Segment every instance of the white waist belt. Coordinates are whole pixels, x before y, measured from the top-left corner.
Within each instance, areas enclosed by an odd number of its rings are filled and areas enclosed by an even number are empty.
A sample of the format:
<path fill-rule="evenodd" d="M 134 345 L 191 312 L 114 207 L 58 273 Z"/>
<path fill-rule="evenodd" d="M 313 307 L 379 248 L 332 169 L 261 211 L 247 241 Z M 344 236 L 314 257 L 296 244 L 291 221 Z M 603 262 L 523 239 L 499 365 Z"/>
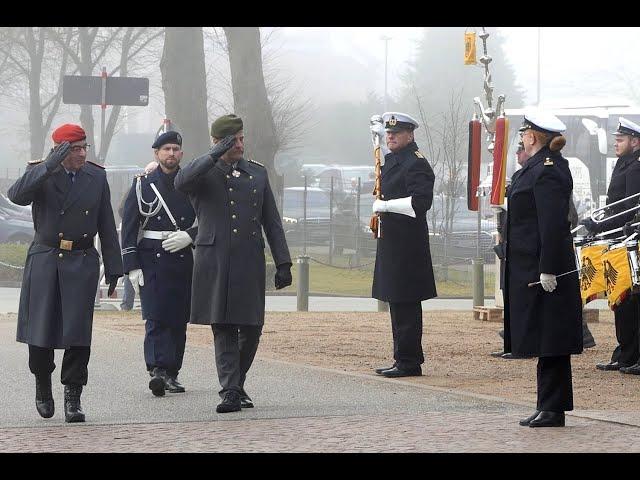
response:
<path fill-rule="evenodd" d="M 168 238 L 169 234 L 174 233 L 171 231 L 153 231 L 143 230 L 143 235 L 142 236 L 143 238 L 159 240 L 164 240 Z"/>

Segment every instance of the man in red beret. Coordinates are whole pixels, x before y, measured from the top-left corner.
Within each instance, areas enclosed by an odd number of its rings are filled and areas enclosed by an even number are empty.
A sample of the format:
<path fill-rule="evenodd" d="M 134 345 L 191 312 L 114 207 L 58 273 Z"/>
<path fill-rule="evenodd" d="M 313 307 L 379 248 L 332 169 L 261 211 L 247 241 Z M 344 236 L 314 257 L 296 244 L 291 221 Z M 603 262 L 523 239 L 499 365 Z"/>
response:
<path fill-rule="evenodd" d="M 123 270 L 117 233 L 110 200 L 110 191 L 104 168 L 86 160 L 87 151 L 86 134 L 80 126 L 67 124 L 56 129 L 52 136 L 54 146 L 44 161 L 40 160 L 30 162 L 23 176 L 13 184 L 7 193 L 12 202 L 21 205 L 31 205 L 36 233 L 27 254 L 20 298 L 16 341 L 29 344 L 29 366 L 36 379 L 36 409 L 43 418 L 51 418 L 54 414 L 51 374 L 55 368 L 54 349 L 64 349 L 60 380 L 64 386 L 64 409 L 66 422 L 84 422 L 86 417 L 79 402 L 83 387 L 87 382 L 91 340 L 94 302 L 100 271 L 100 257 L 94 245 L 94 237 L 99 234 L 106 280 L 111 294 Z"/>

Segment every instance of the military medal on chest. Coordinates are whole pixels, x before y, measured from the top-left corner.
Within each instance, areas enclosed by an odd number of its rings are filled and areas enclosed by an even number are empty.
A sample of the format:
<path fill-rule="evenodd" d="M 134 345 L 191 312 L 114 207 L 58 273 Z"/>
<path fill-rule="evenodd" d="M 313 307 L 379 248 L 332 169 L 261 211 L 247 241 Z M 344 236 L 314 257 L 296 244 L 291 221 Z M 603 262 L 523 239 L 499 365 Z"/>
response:
<path fill-rule="evenodd" d="M 240 172 L 240 171 L 234 169 L 232 172 L 232 175 L 237 178 L 238 177 L 241 175 Z"/>

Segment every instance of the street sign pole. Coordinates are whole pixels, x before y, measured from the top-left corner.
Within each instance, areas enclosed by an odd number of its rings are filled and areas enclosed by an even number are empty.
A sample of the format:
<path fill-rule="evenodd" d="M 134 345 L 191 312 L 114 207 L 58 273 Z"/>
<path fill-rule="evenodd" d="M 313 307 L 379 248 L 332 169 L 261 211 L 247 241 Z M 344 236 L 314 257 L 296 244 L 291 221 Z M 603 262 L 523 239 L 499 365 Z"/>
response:
<path fill-rule="evenodd" d="M 101 81 L 101 127 L 100 148 L 99 152 L 100 154 L 103 150 L 105 134 L 105 127 L 106 105 L 106 90 L 107 76 L 106 67 L 103 66 L 102 70 Z M 102 156 L 98 160 L 99 164 L 104 164 L 105 160 Z"/>

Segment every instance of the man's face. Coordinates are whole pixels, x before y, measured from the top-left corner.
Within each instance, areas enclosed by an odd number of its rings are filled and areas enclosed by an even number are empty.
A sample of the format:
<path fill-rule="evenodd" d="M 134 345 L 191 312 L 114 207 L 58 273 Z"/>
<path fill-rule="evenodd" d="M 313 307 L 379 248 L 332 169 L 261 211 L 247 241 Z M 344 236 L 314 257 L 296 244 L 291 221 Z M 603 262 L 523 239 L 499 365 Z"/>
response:
<path fill-rule="evenodd" d="M 163 171 L 166 173 L 172 172 L 176 170 L 182 158 L 183 154 L 181 146 L 177 144 L 168 143 L 163 145 L 155 151 L 155 156 Z"/>
<path fill-rule="evenodd" d="M 244 149 L 244 136 L 243 131 L 239 131 L 239 132 L 235 134 L 235 144 L 221 157 L 223 161 L 230 164 L 234 163 L 238 161 L 243 157 Z M 220 140 L 216 140 L 217 144 Z"/>
<path fill-rule="evenodd" d="M 62 164 L 68 171 L 76 172 L 85 164 L 86 160 L 88 144 L 87 145 L 86 140 L 79 140 L 81 141 L 72 142 L 69 152 L 62 163 Z"/>
<path fill-rule="evenodd" d="M 397 132 L 393 132 L 387 131 L 386 134 L 387 147 L 393 152 L 399 151 L 413 141 L 414 137 L 413 132 L 408 130 L 401 130 Z"/>
<path fill-rule="evenodd" d="M 620 134 L 615 136 L 614 144 L 615 154 L 619 157 L 628 154 L 632 153 L 632 148 L 631 143 L 632 137 L 628 135 Z"/>

